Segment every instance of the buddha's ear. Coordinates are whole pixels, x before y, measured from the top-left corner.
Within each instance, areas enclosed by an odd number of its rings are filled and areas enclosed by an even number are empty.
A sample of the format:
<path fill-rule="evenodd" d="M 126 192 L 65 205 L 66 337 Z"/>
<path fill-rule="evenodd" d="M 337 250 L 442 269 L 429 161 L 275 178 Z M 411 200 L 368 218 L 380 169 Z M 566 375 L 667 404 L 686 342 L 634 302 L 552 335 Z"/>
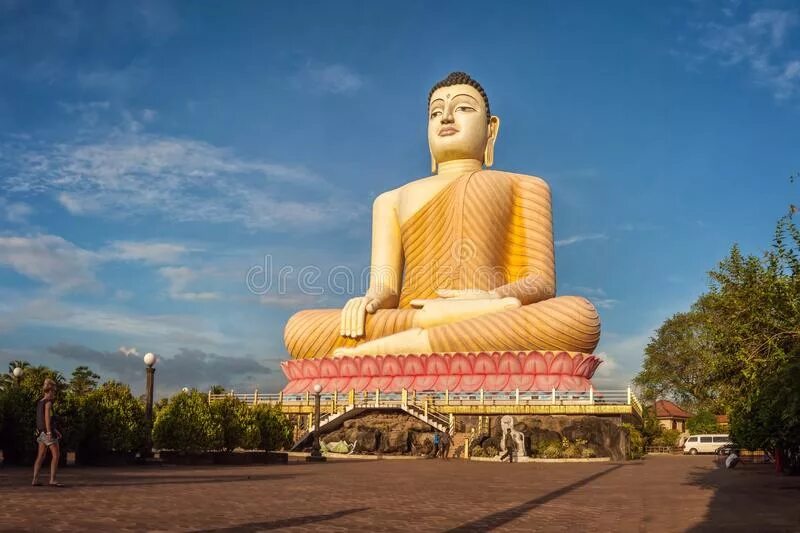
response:
<path fill-rule="evenodd" d="M 429 146 L 430 155 L 431 159 L 431 173 L 433 174 L 437 174 L 438 164 Z"/>
<path fill-rule="evenodd" d="M 491 116 L 487 128 L 487 141 L 484 156 L 484 164 L 486 168 L 490 168 L 493 164 L 494 156 L 494 145 L 498 135 L 500 126 L 500 119 L 496 116 Z"/>

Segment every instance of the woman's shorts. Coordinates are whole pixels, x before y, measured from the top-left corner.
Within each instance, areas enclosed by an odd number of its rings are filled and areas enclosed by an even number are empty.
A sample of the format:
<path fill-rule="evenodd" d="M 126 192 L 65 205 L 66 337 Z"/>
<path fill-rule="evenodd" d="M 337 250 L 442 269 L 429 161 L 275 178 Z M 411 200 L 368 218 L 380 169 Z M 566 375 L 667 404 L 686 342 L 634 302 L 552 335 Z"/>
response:
<path fill-rule="evenodd" d="M 37 438 L 37 442 L 43 444 L 48 447 L 58 443 L 58 438 L 52 434 L 48 437 L 47 432 L 41 432 Z"/>

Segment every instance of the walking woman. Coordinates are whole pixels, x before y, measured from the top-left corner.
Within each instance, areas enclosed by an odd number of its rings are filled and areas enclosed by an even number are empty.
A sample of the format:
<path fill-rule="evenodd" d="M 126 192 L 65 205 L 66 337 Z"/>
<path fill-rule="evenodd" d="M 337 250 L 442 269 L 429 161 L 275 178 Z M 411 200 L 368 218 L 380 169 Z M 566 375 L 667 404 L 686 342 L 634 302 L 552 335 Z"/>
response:
<path fill-rule="evenodd" d="M 60 454 L 59 440 L 62 436 L 58 430 L 53 412 L 53 403 L 55 398 L 56 384 L 52 379 L 46 378 L 43 385 L 44 397 L 37 402 L 37 430 L 38 454 L 34 466 L 32 485 L 37 486 L 41 485 L 38 479 L 40 469 L 49 447 L 52 457 L 50 467 L 50 477 L 49 486 L 54 487 L 64 487 L 56 481 L 56 475 Z"/>

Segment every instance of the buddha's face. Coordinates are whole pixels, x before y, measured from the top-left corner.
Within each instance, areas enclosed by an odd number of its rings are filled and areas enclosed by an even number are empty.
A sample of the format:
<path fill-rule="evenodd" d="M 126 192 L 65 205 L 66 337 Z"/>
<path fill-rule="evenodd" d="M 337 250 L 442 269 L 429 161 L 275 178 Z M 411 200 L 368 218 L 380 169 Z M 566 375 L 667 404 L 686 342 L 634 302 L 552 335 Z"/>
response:
<path fill-rule="evenodd" d="M 491 125 L 497 123 L 496 116 L 489 120 L 486 115 L 486 106 L 480 93 L 472 86 L 463 84 L 439 88 L 432 95 L 429 104 L 428 138 L 431 154 L 438 163 L 459 159 L 475 159 L 483 161 L 486 147 L 497 129 Z"/>

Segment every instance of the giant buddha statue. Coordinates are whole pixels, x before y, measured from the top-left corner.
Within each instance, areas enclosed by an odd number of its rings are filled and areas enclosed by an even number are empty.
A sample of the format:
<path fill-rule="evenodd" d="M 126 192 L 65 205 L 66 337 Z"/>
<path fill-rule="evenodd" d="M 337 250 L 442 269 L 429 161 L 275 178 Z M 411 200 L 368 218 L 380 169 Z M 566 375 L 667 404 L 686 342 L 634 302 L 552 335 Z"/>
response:
<path fill-rule="evenodd" d="M 428 140 L 433 174 L 379 195 L 373 205 L 371 267 L 367 294 L 350 299 L 342 309 L 303 310 L 292 316 L 285 329 L 285 346 L 293 359 L 365 359 L 373 356 L 439 354 L 550 353 L 550 361 L 563 351 L 573 360 L 576 354 L 591 354 L 600 337 L 600 322 L 595 307 L 583 297 L 557 296 L 550 187 L 542 178 L 492 169 L 501 119 L 491 114 L 488 97 L 479 83 L 463 72 L 454 72 L 432 87 L 428 101 Z M 296 366 L 290 367 L 296 379 L 301 368 Z"/>

